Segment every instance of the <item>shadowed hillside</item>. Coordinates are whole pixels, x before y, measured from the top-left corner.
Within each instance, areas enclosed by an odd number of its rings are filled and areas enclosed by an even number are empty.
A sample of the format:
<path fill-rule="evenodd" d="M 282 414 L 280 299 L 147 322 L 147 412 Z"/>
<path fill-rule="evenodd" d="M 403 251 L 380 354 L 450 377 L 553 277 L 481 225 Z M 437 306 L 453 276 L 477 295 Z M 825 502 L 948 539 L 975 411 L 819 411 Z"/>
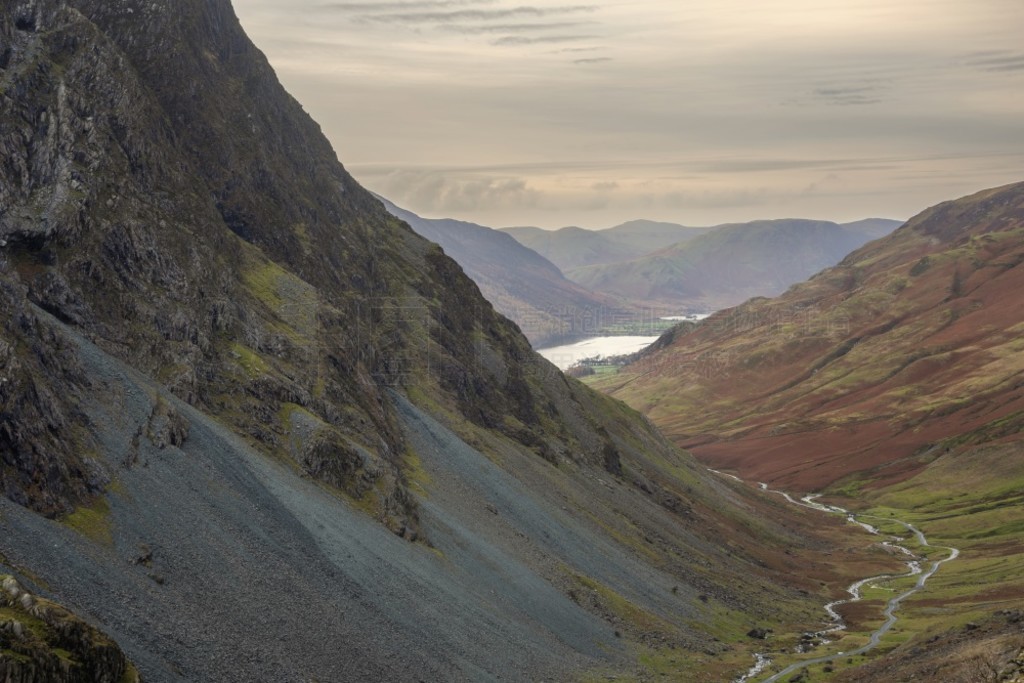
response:
<path fill-rule="evenodd" d="M 515 322 L 536 348 L 600 333 L 602 321 L 625 321 L 641 318 L 639 305 L 632 305 L 617 297 L 595 293 L 565 278 L 555 265 L 529 248 L 523 246 L 508 234 L 475 224 L 449 219 L 424 219 L 385 200 L 384 204 L 390 213 L 405 221 L 420 235 L 442 247 L 446 254 L 458 262 L 480 288 L 483 295 L 503 315 Z"/>

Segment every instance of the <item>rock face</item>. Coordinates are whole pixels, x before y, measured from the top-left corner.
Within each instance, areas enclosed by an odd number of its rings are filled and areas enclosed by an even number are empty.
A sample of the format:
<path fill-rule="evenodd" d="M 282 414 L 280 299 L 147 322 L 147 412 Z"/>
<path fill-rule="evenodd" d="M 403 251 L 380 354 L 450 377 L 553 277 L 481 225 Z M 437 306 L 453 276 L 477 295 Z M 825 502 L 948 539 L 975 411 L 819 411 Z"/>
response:
<path fill-rule="evenodd" d="M 629 641 L 700 651 L 712 646 L 717 616 L 773 623 L 812 600 L 775 583 L 791 567 L 768 548 L 804 543 L 806 529 L 781 524 L 751 493 L 716 481 L 633 411 L 566 378 L 536 355 L 515 326 L 495 312 L 455 262 L 396 219 L 349 176 L 316 126 L 279 84 L 265 59 L 244 35 L 227 0 L 14 0 L 0 8 L 0 481 L 0 568 L 103 626 L 151 680 L 475 680 L 568 678 L 589 667 L 631 668 Z"/>
<path fill-rule="evenodd" d="M 279 86 L 268 64 L 241 31 L 228 2 L 19 2 L 4 8 L 3 120 L 0 218 L 8 339 L 27 334 L 25 343 L 6 353 L 26 373 L 10 378 L 0 432 L 6 445 L 3 488 L 43 512 L 57 513 L 101 487 L 109 475 L 88 462 L 88 435 L 74 429 L 75 393 L 63 389 L 69 369 L 41 357 L 57 345 L 32 343 L 46 332 L 18 332 L 33 325 L 30 303 L 87 332 L 105 349 L 165 383 L 181 398 L 223 417 L 247 435 L 275 449 L 282 443 L 281 405 L 298 405 L 319 420 L 319 440 L 339 465 L 315 469 L 349 472 L 359 495 L 371 487 L 392 504 L 379 511 L 397 527 L 415 525 L 414 512 L 402 505 L 400 458 L 405 448 L 385 391 L 391 388 L 430 387 L 444 403 L 478 427 L 500 430 L 544 456 L 602 461 L 607 439 L 597 435 L 585 408 L 586 394 L 560 380 L 541 385 L 545 373 L 513 326 L 496 314 L 453 263 L 391 216 L 346 173 L 317 127 Z M 541 417 L 553 400 L 568 412 L 557 435 L 541 427 Z M 25 425 L 43 425 L 46 433 L 31 433 Z"/>

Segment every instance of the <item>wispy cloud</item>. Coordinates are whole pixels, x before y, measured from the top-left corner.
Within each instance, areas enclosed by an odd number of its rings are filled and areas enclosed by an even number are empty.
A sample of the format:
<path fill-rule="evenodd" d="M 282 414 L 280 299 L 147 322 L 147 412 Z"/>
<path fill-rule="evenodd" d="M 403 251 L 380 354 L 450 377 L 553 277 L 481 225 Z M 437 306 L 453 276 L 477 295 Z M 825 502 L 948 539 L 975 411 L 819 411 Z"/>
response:
<path fill-rule="evenodd" d="M 1024 53 L 1014 53 L 1007 51 L 994 51 L 983 53 L 976 53 L 965 60 L 968 65 L 987 72 L 1009 72 L 1024 71 Z"/>
<path fill-rule="evenodd" d="M 330 10 L 342 12 L 379 12 L 402 11 L 412 11 L 478 5 L 487 5 L 494 4 L 499 0 L 412 0 L 403 2 L 381 2 L 377 3 L 343 2 L 330 3 L 317 6 L 318 10 Z"/>
<path fill-rule="evenodd" d="M 612 61 L 612 58 L 608 57 L 597 57 L 593 58 L 586 58 L 576 59 L 572 62 L 579 65 L 594 64 Z"/>
<path fill-rule="evenodd" d="M 380 194 L 401 204 L 417 205 L 419 211 L 435 215 L 451 215 L 481 209 L 489 211 L 507 209 L 521 209 L 537 206 L 543 199 L 543 193 L 530 187 L 526 179 L 515 177 L 455 177 L 434 171 L 396 170 L 375 179 L 374 188 Z"/>
<path fill-rule="evenodd" d="M 512 33 L 569 29 L 588 25 L 593 22 L 548 22 L 546 23 L 512 24 L 495 24 L 473 25 L 460 24 L 439 26 L 440 30 L 454 33 L 467 34 Z"/>
<path fill-rule="evenodd" d="M 378 13 L 366 14 L 361 18 L 366 21 L 385 23 L 412 24 L 434 23 L 441 24 L 468 21 L 493 21 L 525 16 L 542 17 L 573 13 L 592 12 L 597 10 L 597 5 L 574 5 L 555 7 L 522 6 L 489 10 L 479 9 L 472 9 L 445 11 Z"/>
<path fill-rule="evenodd" d="M 596 35 L 547 35 L 528 37 L 530 36 L 507 36 L 491 42 L 496 46 L 509 46 L 575 42 L 596 39 Z"/>
<path fill-rule="evenodd" d="M 819 100 L 831 105 L 847 106 L 852 105 L 864 105 L 881 103 L 882 99 L 879 96 L 880 89 L 876 86 L 856 86 L 852 87 L 819 87 L 812 90 L 812 95 Z"/>

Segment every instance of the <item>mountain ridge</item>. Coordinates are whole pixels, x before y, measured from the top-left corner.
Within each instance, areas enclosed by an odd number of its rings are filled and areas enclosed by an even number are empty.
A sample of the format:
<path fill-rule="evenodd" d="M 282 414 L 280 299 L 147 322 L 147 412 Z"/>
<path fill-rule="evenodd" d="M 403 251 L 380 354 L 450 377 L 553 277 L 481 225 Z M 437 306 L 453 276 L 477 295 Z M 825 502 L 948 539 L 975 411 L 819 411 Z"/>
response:
<path fill-rule="evenodd" d="M 592 266 L 569 271 L 570 278 L 597 291 L 618 291 L 628 296 L 665 305 L 672 302 L 701 310 L 716 310 L 734 305 L 754 296 L 773 296 L 823 268 L 838 262 L 847 254 L 868 241 L 877 222 L 865 222 L 866 232 L 830 222 L 799 219 L 780 219 L 719 226 L 686 242 L 672 245 L 635 259 L 602 266 Z"/>

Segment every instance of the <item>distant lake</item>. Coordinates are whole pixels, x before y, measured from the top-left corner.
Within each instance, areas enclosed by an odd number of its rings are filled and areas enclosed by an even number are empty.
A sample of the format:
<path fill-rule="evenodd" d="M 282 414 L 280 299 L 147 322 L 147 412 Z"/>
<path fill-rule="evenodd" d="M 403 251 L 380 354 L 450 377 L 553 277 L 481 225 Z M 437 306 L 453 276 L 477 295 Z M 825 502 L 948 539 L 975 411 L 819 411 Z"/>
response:
<path fill-rule="evenodd" d="M 604 357 L 634 353 L 644 348 L 657 340 L 658 336 L 610 336 L 592 338 L 572 344 L 536 350 L 539 354 L 563 370 L 586 358 Z"/>

